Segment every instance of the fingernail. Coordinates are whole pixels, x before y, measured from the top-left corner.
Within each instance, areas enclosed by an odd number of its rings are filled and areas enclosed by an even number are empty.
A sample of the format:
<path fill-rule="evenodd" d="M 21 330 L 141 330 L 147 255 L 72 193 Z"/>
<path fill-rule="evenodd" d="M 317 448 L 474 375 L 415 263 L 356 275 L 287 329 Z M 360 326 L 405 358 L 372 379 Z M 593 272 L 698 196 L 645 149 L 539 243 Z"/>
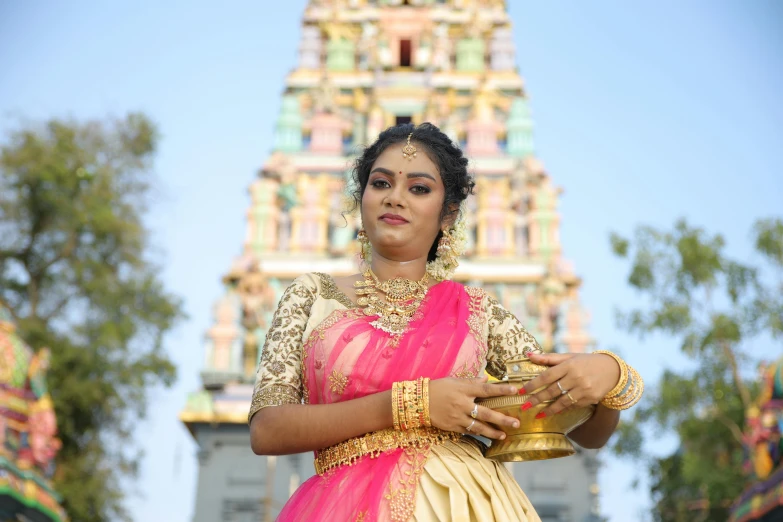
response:
<path fill-rule="evenodd" d="M 517 389 L 513 386 L 509 388 L 510 393 L 513 394 L 517 393 Z"/>
<path fill-rule="evenodd" d="M 519 426 L 519 422 L 516 421 L 512 423 L 512 425 L 514 428 L 518 428 Z"/>
<path fill-rule="evenodd" d="M 545 417 L 546 416 L 545 412 L 540 412 L 534 417 L 537 419 L 541 419 Z"/>
<path fill-rule="evenodd" d="M 521 406 L 521 410 L 524 411 L 525 411 L 531 408 L 532 407 L 532 403 L 529 401 L 527 402 Z"/>
<path fill-rule="evenodd" d="M 526 391 L 524 387 L 522 388 L 520 388 L 518 392 L 519 395 L 523 395 L 526 394 Z"/>

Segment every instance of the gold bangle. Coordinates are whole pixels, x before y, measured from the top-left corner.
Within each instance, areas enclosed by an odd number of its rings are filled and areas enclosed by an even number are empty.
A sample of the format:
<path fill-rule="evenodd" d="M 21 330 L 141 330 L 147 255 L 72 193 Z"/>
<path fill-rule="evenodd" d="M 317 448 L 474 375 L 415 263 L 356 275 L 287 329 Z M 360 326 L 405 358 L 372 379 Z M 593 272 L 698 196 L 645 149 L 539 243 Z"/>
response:
<path fill-rule="evenodd" d="M 603 354 L 612 357 L 618 364 L 620 368 L 620 377 L 616 385 L 604 398 L 604 400 L 613 398 L 619 395 L 625 388 L 628 381 L 628 364 L 622 359 L 612 352 L 604 350 L 593 351 L 592 354 Z"/>
<path fill-rule="evenodd" d="M 423 378 L 423 396 L 422 400 L 423 404 L 424 426 L 431 427 L 431 421 L 429 407 L 429 388 L 430 378 Z"/>
<path fill-rule="evenodd" d="M 618 410 L 625 410 L 637 404 L 643 395 L 644 388 L 644 384 L 643 380 L 636 370 L 629 366 L 628 367 L 630 378 L 630 383 L 627 390 L 622 395 L 602 400 L 601 404 L 608 408 Z"/>
<path fill-rule="evenodd" d="M 420 377 L 417 380 L 394 382 L 392 388 L 393 429 L 401 431 L 431 426 L 431 422 L 429 410 L 429 378 Z"/>
<path fill-rule="evenodd" d="M 404 405 L 406 429 L 418 428 L 419 426 L 417 408 L 417 381 L 403 381 L 404 397 Z"/>
<path fill-rule="evenodd" d="M 399 407 L 400 383 L 394 381 L 391 392 L 392 394 L 391 398 L 393 418 L 393 426 L 394 430 L 401 430 L 400 423 Z"/>

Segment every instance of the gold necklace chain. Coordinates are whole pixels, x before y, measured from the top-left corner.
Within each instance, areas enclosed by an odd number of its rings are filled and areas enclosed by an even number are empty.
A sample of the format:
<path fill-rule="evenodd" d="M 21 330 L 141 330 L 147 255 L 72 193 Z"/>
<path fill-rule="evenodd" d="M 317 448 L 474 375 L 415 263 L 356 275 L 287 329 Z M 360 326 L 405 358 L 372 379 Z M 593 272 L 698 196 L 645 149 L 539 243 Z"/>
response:
<path fill-rule="evenodd" d="M 370 323 L 373 327 L 394 335 L 400 335 L 406 331 L 408 326 L 422 302 L 428 289 L 429 274 L 425 272 L 424 276 L 419 282 L 403 278 L 395 278 L 381 282 L 369 267 L 363 274 L 364 280 L 355 282 L 355 290 L 358 297 L 357 303 L 364 308 L 365 316 L 378 316 L 377 320 Z M 378 295 L 379 291 L 386 295 L 384 301 Z"/>

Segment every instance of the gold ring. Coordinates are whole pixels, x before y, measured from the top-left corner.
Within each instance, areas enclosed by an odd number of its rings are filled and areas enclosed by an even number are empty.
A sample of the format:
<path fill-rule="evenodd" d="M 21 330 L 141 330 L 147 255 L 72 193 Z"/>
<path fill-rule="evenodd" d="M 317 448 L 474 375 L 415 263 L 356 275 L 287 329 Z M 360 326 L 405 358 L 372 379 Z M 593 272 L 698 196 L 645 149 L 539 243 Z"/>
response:
<path fill-rule="evenodd" d="M 572 405 L 577 403 L 577 400 L 574 399 L 570 393 L 571 392 L 566 392 L 566 394 L 571 401 L 572 401 Z"/>
<path fill-rule="evenodd" d="M 470 414 L 470 416 L 474 419 L 476 419 L 478 412 L 478 404 L 475 404 L 473 409 Z"/>
<path fill-rule="evenodd" d="M 475 421 L 476 423 L 475 418 L 471 423 L 466 429 L 466 433 L 471 431 L 471 429 L 475 423 Z"/>

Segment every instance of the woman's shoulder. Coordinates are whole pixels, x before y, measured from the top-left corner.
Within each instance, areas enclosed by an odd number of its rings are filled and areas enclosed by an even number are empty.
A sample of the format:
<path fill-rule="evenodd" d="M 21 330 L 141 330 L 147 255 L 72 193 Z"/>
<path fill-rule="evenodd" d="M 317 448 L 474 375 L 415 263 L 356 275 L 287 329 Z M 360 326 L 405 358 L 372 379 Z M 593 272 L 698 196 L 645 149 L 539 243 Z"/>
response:
<path fill-rule="evenodd" d="M 305 288 L 313 292 L 315 296 L 325 299 L 332 299 L 336 300 L 349 308 L 353 308 L 355 306 L 342 289 L 338 286 L 337 279 L 344 279 L 342 278 L 335 278 L 329 274 L 318 272 L 310 272 L 297 277 L 292 284 Z"/>
<path fill-rule="evenodd" d="M 484 289 L 478 286 L 468 285 L 461 283 L 455 282 L 453 283 L 462 286 L 467 295 L 473 300 L 477 300 L 481 302 L 486 302 L 489 295 Z"/>

